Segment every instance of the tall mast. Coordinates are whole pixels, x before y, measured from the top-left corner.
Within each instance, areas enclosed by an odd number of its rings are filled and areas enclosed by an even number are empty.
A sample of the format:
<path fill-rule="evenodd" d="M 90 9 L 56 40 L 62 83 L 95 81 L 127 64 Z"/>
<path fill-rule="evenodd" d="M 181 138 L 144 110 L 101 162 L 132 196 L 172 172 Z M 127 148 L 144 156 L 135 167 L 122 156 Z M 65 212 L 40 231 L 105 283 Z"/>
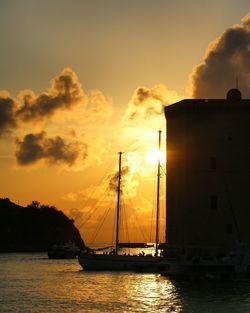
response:
<path fill-rule="evenodd" d="M 157 174 L 157 194 L 156 213 L 156 232 L 155 237 L 156 239 L 155 255 L 158 256 L 158 252 L 159 236 L 159 222 L 160 204 L 160 174 L 161 166 L 160 157 L 161 139 L 161 130 L 159 130 L 158 133 L 159 133 L 158 142 L 158 155 Z"/>
<path fill-rule="evenodd" d="M 115 254 L 118 254 L 119 244 L 119 228 L 120 210 L 120 202 L 121 184 L 121 168 L 122 152 L 119 152 L 119 165 L 118 176 L 117 193 L 117 200 L 116 217 L 116 235 L 115 250 Z"/>

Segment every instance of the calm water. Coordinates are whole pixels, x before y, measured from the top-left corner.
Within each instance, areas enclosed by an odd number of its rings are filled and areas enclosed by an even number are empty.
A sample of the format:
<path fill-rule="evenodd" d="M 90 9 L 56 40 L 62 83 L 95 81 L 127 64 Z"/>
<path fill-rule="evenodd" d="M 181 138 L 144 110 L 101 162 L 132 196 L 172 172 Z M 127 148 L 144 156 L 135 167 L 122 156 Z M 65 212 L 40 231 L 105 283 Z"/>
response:
<path fill-rule="evenodd" d="M 250 312 L 250 283 L 211 283 L 179 282 L 171 281 L 161 275 L 155 274 L 126 273 L 118 272 L 114 273 L 110 272 L 86 272 L 82 271 L 76 260 L 48 260 L 45 254 L 0 254 L 0 312 L 22 312 L 26 313 L 41 312 L 51 313 L 60 312 L 146 312 L 172 312 L 197 313 L 216 312 L 235 313 L 240 312 L 245 313 Z"/>

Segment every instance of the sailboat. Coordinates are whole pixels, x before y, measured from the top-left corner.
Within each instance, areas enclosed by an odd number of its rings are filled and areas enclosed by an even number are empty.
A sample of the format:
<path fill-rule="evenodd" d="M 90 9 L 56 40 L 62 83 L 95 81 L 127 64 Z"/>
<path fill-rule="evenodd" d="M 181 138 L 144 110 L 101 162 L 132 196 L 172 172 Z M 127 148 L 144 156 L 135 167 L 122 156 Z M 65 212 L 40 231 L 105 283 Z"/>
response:
<path fill-rule="evenodd" d="M 95 270 L 124 271 L 143 271 L 160 272 L 164 271 L 166 265 L 163 257 L 159 253 L 159 220 L 160 204 L 159 200 L 160 192 L 160 174 L 161 167 L 160 163 L 160 159 L 158 156 L 157 185 L 157 192 L 156 215 L 156 223 L 155 246 L 155 252 L 154 256 L 151 254 L 145 254 L 140 253 L 139 255 L 121 254 L 119 243 L 119 232 L 120 206 L 121 184 L 121 176 L 122 152 L 119 152 L 119 166 L 117 186 L 117 195 L 116 218 L 116 231 L 115 246 L 112 252 L 106 253 L 96 253 L 97 250 L 89 249 L 79 254 L 78 259 L 80 264 L 84 270 Z M 159 150 L 160 152 L 161 140 L 161 130 L 159 130 Z"/>

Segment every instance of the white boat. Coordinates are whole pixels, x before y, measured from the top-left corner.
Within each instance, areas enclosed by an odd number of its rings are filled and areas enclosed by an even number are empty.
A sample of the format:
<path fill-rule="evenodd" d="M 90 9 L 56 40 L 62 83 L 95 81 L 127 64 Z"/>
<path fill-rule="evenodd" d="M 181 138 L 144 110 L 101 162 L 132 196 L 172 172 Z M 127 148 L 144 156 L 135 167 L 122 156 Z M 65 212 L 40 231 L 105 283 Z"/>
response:
<path fill-rule="evenodd" d="M 130 255 L 126 253 L 122 253 L 120 249 L 119 242 L 119 225 L 120 205 L 121 183 L 121 166 L 122 152 L 119 152 L 119 166 L 117 188 L 117 197 L 116 220 L 116 240 L 114 249 L 110 252 L 100 254 L 100 248 L 97 254 L 95 250 L 89 249 L 80 253 L 78 259 L 80 264 L 84 270 L 94 270 L 125 271 L 139 271 L 160 272 L 164 271 L 165 267 L 165 263 L 164 258 L 160 255 L 159 250 L 159 238 L 158 234 L 159 230 L 159 201 L 160 179 L 160 158 L 158 158 L 157 188 L 156 220 L 155 250 L 154 255 L 141 253 L 138 255 Z M 159 149 L 160 151 L 161 139 L 161 131 L 159 131 Z"/>

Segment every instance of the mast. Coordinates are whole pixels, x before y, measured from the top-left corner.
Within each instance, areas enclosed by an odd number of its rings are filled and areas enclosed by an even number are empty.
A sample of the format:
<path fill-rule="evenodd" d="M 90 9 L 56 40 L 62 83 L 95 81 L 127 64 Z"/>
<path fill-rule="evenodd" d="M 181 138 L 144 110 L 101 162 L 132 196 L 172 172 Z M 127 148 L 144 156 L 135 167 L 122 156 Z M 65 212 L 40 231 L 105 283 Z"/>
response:
<path fill-rule="evenodd" d="M 117 200 L 116 217 L 116 235 L 115 248 L 115 252 L 116 256 L 118 254 L 119 244 L 119 228 L 120 210 L 120 202 L 121 184 L 121 168 L 122 152 L 119 152 L 119 163 L 118 176 L 117 193 Z"/>
<path fill-rule="evenodd" d="M 160 204 L 160 173 L 161 168 L 160 157 L 161 139 L 161 130 L 159 130 L 158 133 L 159 133 L 158 142 L 158 155 L 157 174 L 157 194 L 156 213 L 156 232 L 155 237 L 156 239 L 155 255 L 158 256 L 158 252 L 159 236 L 159 222 Z"/>

